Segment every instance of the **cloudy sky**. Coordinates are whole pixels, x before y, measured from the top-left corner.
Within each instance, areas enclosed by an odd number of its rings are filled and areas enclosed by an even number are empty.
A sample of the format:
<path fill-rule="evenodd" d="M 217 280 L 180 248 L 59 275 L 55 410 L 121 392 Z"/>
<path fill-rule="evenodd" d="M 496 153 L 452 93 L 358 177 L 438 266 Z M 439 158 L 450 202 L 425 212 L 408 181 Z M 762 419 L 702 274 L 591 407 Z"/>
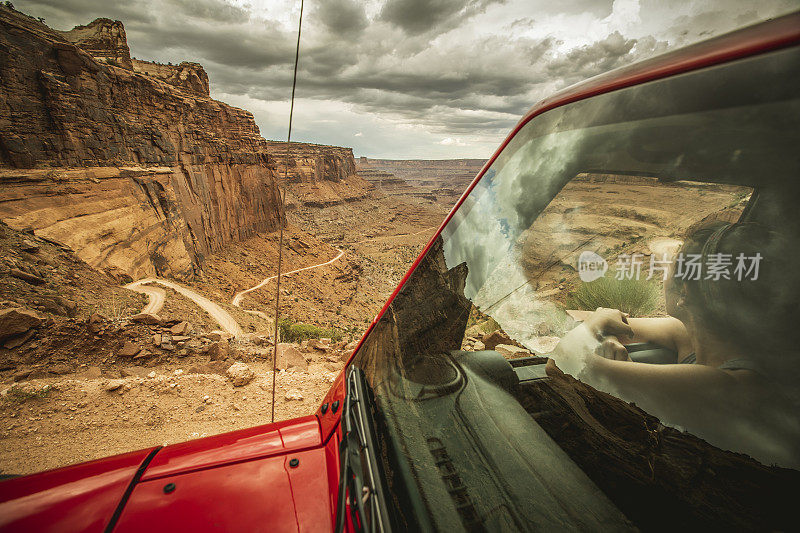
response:
<path fill-rule="evenodd" d="M 488 157 L 526 110 L 553 91 L 611 69 L 674 48 L 798 9 L 799 0 L 500 0 L 306 0 L 292 139 L 353 147 L 356 155 L 402 159 L 431 158 Z M 62 31 L 103 16 L 124 22 L 133 57 L 164 62 L 196 61 L 204 65 L 210 77 L 212 97 L 253 112 L 265 138 L 285 140 L 300 0 L 13 0 L 16 7 L 27 14 L 45 17 L 47 24 Z"/>

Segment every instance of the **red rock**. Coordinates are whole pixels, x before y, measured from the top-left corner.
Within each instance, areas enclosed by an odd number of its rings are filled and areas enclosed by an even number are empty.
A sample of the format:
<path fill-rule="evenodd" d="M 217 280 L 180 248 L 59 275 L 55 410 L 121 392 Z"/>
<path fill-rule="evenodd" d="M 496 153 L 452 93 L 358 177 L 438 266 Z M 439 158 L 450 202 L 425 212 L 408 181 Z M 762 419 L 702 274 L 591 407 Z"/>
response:
<path fill-rule="evenodd" d="M 185 321 L 181 321 L 170 328 L 171 333 L 174 335 L 186 335 L 193 330 L 191 323 Z"/>
<path fill-rule="evenodd" d="M 41 285 L 46 283 L 46 281 L 40 277 L 26 272 L 24 272 L 18 269 L 13 268 L 9 270 L 9 275 L 16 278 L 20 279 L 34 285 Z"/>
<path fill-rule="evenodd" d="M 6 339 L 4 343 L 3 342 L 3 347 L 7 349 L 13 349 L 18 347 L 22 345 L 33 337 L 35 332 L 31 329 L 26 332 L 16 336 Z"/>
<path fill-rule="evenodd" d="M 299 368 L 304 370 L 308 370 L 308 363 L 300 352 L 292 344 L 286 343 L 279 343 L 277 349 L 277 357 L 276 368 L 280 369 Z"/>
<path fill-rule="evenodd" d="M 135 315 L 130 318 L 133 322 L 141 323 L 151 325 L 158 325 L 161 323 L 161 319 L 158 315 L 147 313 L 140 313 Z"/>
<path fill-rule="evenodd" d="M 497 345 L 502 344 L 511 345 L 515 344 L 513 340 L 501 330 L 496 330 L 483 336 L 482 341 L 484 345 L 486 350 L 494 350 Z"/>
<path fill-rule="evenodd" d="M 139 353 L 142 348 L 136 344 L 130 341 L 126 341 L 124 345 L 116 354 L 120 357 L 132 357 Z"/>
<path fill-rule="evenodd" d="M 4 339 L 24 333 L 32 328 L 40 325 L 43 321 L 34 310 L 22 308 L 12 308 L 0 310 L 0 339 Z"/>
<path fill-rule="evenodd" d="M 227 340 L 223 340 L 212 343 L 203 349 L 203 352 L 210 356 L 211 361 L 216 361 L 225 359 L 228 355 L 229 351 L 229 344 Z"/>

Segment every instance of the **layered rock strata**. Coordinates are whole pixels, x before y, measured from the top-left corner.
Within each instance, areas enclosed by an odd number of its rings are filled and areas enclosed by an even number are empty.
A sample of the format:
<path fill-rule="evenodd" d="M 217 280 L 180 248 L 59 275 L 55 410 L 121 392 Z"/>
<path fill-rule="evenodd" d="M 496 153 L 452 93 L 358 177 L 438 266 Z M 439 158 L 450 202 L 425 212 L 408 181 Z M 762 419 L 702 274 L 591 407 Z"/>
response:
<path fill-rule="evenodd" d="M 299 205 L 311 207 L 323 207 L 356 200 L 366 197 L 374 187 L 358 174 L 351 148 L 294 142 L 289 145 L 289 157 L 288 172 L 286 166 L 287 146 L 286 142 L 267 141 L 268 148 L 275 161 L 279 178 L 286 183 L 286 204 L 289 208 Z"/>
<path fill-rule="evenodd" d="M 284 219 L 280 206 L 274 164 L 251 114 L 180 86 L 96 59 L 114 56 L 114 63 L 123 64 L 127 53 L 122 24 L 101 20 L 67 33 L 80 42 L 92 44 L 90 53 L 40 22 L 5 7 L 0 7 L 0 216 L 14 228 L 32 228 L 36 233 L 68 244 L 93 267 L 116 267 L 135 277 L 157 274 L 190 277 L 205 256 L 230 242 L 277 228 Z M 90 30 L 110 38 L 86 38 Z"/>

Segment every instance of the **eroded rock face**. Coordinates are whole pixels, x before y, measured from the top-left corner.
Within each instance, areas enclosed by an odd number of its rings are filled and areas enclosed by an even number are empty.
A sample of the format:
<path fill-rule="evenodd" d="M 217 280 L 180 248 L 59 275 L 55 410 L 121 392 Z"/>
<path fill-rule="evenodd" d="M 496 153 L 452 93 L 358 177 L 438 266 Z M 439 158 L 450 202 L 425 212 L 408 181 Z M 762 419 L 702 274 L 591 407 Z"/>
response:
<path fill-rule="evenodd" d="M 286 199 L 287 207 L 302 205 L 313 207 L 323 207 L 364 198 L 374 187 L 358 175 L 352 149 L 348 148 L 307 143 L 291 143 L 289 148 L 288 171 L 287 170 L 287 146 L 286 142 L 267 141 L 268 149 L 274 158 L 278 177 L 286 186 Z"/>
<path fill-rule="evenodd" d="M 190 62 L 182 62 L 178 65 L 166 65 L 158 63 L 133 59 L 132 62 L 134 71 L 159 79 L 174 86 L 182 88 L 197 95 L 208 97 L 210 94 L 210 86 L 208 76 L 201 64 Z"/>
<path fill-rule="evenodd" d="M 61 32 L 67 40 L 79 46 L 88 52 L 95 58 L 103 62 L 129 69 L 133 68 L 124 27 L 122 22 L 104 18 L 98 18 L 89 24 L 78 26 L 67 32 Z"/>
<path fill-rule="evenodd" d="M 25 15 L 2 7 L 0 11 L 0 204 L 0 215 L 12 228 L 32 228 L 39 234 L 68 244 L 91 266 L 118 269 L 136 278 L 152 275 L 169 275 L 180 278 L 191 277 L 207 255 L 234 241 L 277 228 L 285 219 L 280 206 L 274 164 L 251 113 L 208 98 L 207 77 L 201 67 L 186 63 L 174 68 L 171 75 L 152 76 L 97 61 L 95 57 L 112 57 L 119 65 L 131 63 L 122 24 L 104 19 L 66 33 L 74 43 Z"/>

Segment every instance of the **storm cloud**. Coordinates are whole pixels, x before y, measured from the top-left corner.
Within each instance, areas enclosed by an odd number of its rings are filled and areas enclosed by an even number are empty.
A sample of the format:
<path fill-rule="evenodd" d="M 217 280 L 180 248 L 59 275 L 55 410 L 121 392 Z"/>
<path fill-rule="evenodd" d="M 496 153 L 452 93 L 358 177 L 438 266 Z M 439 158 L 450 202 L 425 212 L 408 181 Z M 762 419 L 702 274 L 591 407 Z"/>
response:
<path fill-rule="evenodd" d="M 449 0 L 322 0 L 305 4 L 294 131 L 297 140 L 352 146 L 358 155 L 395 158 L 487 157 L 530 106 L 554 91 L 587 78 L 668 50 L 796 9 L 794 0 L 765 0 L 757 4 L 742 0 Z M 49 25 L 62 31 L 102 16 L 123 21 L 133 57 L 164 62 L 196 61 L 204 65 L 210 77 L 212 96 L 252 111 L 265 137 L 281 139 L 285 134 L 300 1 L 278 0 L 15 0 L 16 8 L 33 16 L 43 16 Z"/>

